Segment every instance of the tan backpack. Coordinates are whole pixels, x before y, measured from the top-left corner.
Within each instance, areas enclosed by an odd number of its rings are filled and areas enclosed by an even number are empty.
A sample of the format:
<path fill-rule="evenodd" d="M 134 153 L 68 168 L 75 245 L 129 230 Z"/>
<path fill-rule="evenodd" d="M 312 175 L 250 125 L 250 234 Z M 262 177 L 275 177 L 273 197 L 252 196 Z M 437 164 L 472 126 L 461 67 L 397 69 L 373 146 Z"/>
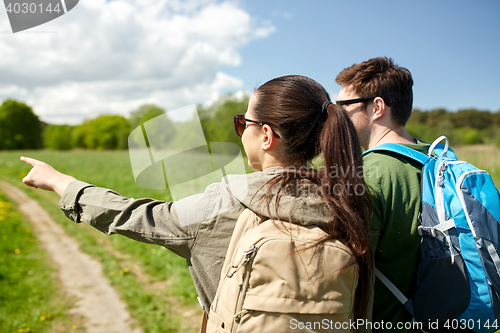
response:
<path fill-rule="evenodd" d="M 228 250 L 216 296 L 211 306 L 207 326 L 207 332 L 258 332 L 349 332 L 351 328 L 355 289 L 357 284 L 358 267 L 350 250 L 339 241 L 329 241 L 313 247 L 314 242 L 326 235 L 318 226 L 306 226 L 269 220 L 263 221 L 254 213 L 247 209 L 242 213 L 237 222 Z"/>

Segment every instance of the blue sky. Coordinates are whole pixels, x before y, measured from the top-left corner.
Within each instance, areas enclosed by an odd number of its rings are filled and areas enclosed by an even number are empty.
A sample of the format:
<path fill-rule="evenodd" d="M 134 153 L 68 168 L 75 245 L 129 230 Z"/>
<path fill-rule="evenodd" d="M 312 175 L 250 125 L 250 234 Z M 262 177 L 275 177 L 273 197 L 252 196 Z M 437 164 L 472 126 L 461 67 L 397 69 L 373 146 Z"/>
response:
<path fill-rule="evenodd" d="M 52 21 L 21 33 L 12 34 L 4 7 L 0 9 L 0 101 L 11 98 L 27 102 L 45 122 L 75 124 L 103 113 L 127 115 L 142 104 L 153 103 L 171 111 L 191 104 L 209 104 L 227 92 L 252 92 L 254 88 L 272 78 L 283 75 L 298 74 L 309 76 L 324 85 L 334 99 L 341 88 L 335 83 L 335 76 L 344 68 L 376 56 L 387 56 L 412 72 L 414 79 L 414 107 L 426 110 L 442 107 L 452 111 L 471 107 L 495 112 L 499 110 L 500 72 L 500 2 L 493 0 L 466 1 L 460 0 L 396 0 L 309 1 L 289 0 L 84 0 L 68 13 Z"/>
<path fill-rule="evenodd" d="M 302 74 L 312 77 L 325 86 L 332 95 L 337 94 L 341 88 L 334 82 L 338 72 L 354 63 L 358 63 L 373 57 L 382 56 L 393 58 L 396 63 L 411 70 L 414 78 L 414 107 L 424 109 L 443 107 L 452 111 L 472 107 L 493 111 L 500 111 L 500 2 L 485 0 L 475 1 L 449 0 L 439 1 L 419 0 L 369 1 L 365 0 L 343 1 L 310 1 L 284 0 L 272 1 L 256 0 L 245 2 L 243 7 L 252 14 L 271 21 L 276 28 L 275 32 L 268 37 L 249 44 L 241 51 L 243 59 L 241 66 L 226 70 L 229 74 L 244 78 L 245 88 L 249 89 L 274 77 L 287 74 Z"/>

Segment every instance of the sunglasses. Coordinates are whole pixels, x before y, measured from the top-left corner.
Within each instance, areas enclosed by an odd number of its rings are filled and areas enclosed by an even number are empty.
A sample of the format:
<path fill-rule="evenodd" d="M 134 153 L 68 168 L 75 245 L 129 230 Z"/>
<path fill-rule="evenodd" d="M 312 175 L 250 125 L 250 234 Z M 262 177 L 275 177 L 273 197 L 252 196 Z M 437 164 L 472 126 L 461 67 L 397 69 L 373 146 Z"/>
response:
<path fill-rule="evenodd" d="M 261 126 L 266 125 L 265 123 L 245 118 L 243 114 L 239 114 L 234 116 L 234 124 L 237 135 L 241 137 L 246 128 L 246 123 L 248 122 L 256 124 Z M 274 134 L 276 138 L 280 138 L 280 137 L 271 127 L 271 129 Z"/>
<path fill-rule="evenodd" d="M 338 100 L 337 99 L 336 104 L 340 106 L 354 104 L 354 103 L 363 102 L 369 101 L 375 99 L 375 97 L 367 97 L 365 98 L 361 98 L 346 100 Z"/>

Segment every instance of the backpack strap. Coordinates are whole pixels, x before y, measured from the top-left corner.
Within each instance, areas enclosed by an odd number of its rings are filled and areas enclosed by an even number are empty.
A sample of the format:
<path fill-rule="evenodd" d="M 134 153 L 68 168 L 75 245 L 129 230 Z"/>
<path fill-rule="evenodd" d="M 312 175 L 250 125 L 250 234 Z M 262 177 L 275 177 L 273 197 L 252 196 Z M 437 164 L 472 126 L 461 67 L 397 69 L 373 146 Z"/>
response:
<path fill-rule="evenodd" d="M 204 311 L 202 321 L 202 325 L 200 329 L 199 333 L 206 333 L 207 329 L 207 327 L 208 317 L 207 312 Z"/>
<path fill-rule="evenodd" d="M 372 148 L 364 152 L 363 155 L 365 155 L 371 152 L 393 152 L 402 155 L 420 163 L 423 165 L 427 164 L 431 157 L 425 154 L 408 147 L 399 144 L 393 143 L 383 143 Z M 403 305 L 411 315 L 414 319 L 414 310 L 413 306 L 412 301 L 407 298 L 385 275 L 376 267 L 374 267 L 375 275 L 391 292 Z"/>
<path fill-rule="evenodd" d="M 372 148 L 364 152 L 363 151 L 363 155 L 373 152 L 385 151 L 397 153 L 401 155 L 405 156 L 418 162 L 424 165 L 429 161 L 430 157 L 424 154 L 413 149 L 399 144 L 393 143 L 383 143 Z"/>
<path fill-rule="evenodd" d="M 408 300 L 404 294 L 376 267 L 374 267 L 376 277 L 382 282 L 405 307 L 408 310 L 412 317 L 414 317 L 414 309 L 411 300 Z"/>

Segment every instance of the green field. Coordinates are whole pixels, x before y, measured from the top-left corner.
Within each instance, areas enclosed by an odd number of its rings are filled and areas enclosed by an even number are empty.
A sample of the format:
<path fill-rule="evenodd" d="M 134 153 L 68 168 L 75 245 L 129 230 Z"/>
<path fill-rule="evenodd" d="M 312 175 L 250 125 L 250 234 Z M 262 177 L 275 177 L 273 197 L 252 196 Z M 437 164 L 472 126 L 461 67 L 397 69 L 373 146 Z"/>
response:
<path fill-rule="evenodd" d="M 489 172 L 498 190 L 500 183 L 500 148 L 492 146 L 480 145 L 475 145 L 473 146 L 465 146 L 454 148 L 455 153 L 456 153 L 459 160 L 464 160 L 469 162 L 481 169 L 483 169 Z"/>
<path fill-rule="evenodd" d="M 131 169 L 129 157 L 127 151 L 74 151 L 64 152 L 42 151 L 11 151 L 0 153 L 0 178 L 18 186 L 34 199 L 38 200 L 54 219 L 64 227 L 67 233 L 79 242 L 81 250 L 99 259 L 103 264 L 105 273 L 128 306 L 130 312 L 146 333 L 163 332 L 198 332 L 202 313 L 197 300 L 197 295 L 184 260 L 162 247 L 141 243 L 119 236 L 107 236 L 84 224 L 76 224 L 65 217 L 59 209 L 57 194 L 26 187 L 21 181 L 31 167 L 19 160 L 19 156 L 27 156 L 43 160 L 62 172 L 70 174 L 77 178 L 99 186 L 110 188 L 127 197 L 150 197 L 162 200 L 169 199 L 164 190 L 150 190 L 139 188 L 135 184 Z M 55 332 L 50 330 L 37 330 L 37 332 Z"/>
<path fill-rule="evenodd" d="M 127 304 L 132 315 L 146 333 L 165 332 L 197 332 L 201 313 L 196 298 L 196 293 L 184 260 L 161 247 L 136 242 L 120 236 L 109 237 L 96 231 L 90 226 L 72 223 L 62 214 L 58 206 L 58 197 L 55 193 L 29 188 L 23 185 L 21 180 L 32 168 L 19 160 L 19 156 L 27 156 L 43 160 L 62 172 L 96 185 L 112 189 L 127 197 L 150 197 L 167 201 L 170 195 L 164 190 L 149 190 L 140 188 L 135 184 L 127 151 L 5 151 L 0 153 L 0 178 L 18 186 L 34 199 L 38 200 L 54 219 L 64 227 L 67 233 L 79 242 L 81 250 L 99 259 L 103 264 L 105 273 Z M 0 243 L 0 328 L 1 332 L 44 332 L 78 332 L 81 323 L 65 314 L 64 308 L 70 306 L 71 301 L 60 295 L 57 280 L 47 259 L 37 247 L 37 241 L 32 233 L 28 222 L 24 220 L 5 196 L 0 196 L 0 219 Z M 486 146 L 468 146 L 455 148 L 459 159 L 467 160 L 490 172 L 496 184 L 500 184 L 500 148 Z"/>

